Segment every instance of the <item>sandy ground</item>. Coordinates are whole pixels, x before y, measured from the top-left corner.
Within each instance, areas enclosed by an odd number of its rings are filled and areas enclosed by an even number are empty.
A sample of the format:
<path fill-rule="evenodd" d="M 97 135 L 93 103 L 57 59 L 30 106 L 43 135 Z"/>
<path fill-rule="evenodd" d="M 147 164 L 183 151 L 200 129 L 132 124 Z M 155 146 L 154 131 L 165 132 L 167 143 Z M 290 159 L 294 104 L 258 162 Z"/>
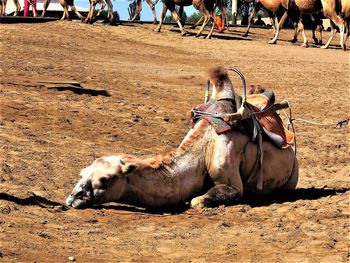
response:
<path fill-rule="evenodd" d="M 338 47 L 338 35 L 328 51 L 313 45 L 307 49 L 291 43 L 292 31 L 284 30 L 277 45 L 267 45 L 273 30 L 253 29 L 250 37 L 242 38 L 243 28 L 235 28 L 225 35 L 215 34 L 211 40 L 182 37 L 168 26 L 160 33 L 152 32 L 152 25 L 118 26 L 90 25 L 60 21 L 41 24 L 0 24 L 1 53 L 0 118 L 0 262 L 67 262 L 71 256 L 78 262 L 331 262 L 350 262 L 349 243 L 349 186 L 349 128 L 322 127 L 296 123 L 298 134 L 298 158 L 300 165 L 300 181 L 294 194 L 285 199 L 245 200 L 235 205 L 197 211 L 184 206 L 162 211 L 153 211 L 113 203 L 93 209 L 80 210 L 66 209 L 62 204 L 79 177 L 79 171 L 99 156 L 122 152 L 146 157 L 175 148 L 190 128 L 190 120 L 185 116 L 189 110 L 203 101 L 207 70 L 214 65 L 232 65 L 243 71 L 249 84 L 259 84 L 270 87 L 275 91 L 278 100 L 289 99 L 295 117 L 333 124 L 349 116 L 350 87 L 349 78 L 349 49 L 345 52 Z M 62 84 L 45 84 L 41 81 L 80 81 L 84 89 Z M 231 76 L 237 91 L 241 92 L 241 84 L 237 77 Z M 325 32 L 324 43 L 329 33 Z"/>

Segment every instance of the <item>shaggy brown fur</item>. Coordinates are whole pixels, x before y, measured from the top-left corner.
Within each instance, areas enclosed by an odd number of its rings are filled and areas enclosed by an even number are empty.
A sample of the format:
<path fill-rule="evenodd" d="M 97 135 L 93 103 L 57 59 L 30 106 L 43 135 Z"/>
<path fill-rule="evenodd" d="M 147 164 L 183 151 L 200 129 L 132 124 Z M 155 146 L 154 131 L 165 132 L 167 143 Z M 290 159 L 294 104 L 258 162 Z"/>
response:
<path fill-rule="evenodd" d="M 260 85 L 250 85 L 248 92 L 248 94 L 258 94 L 262 93 L 266 91 L 266 89 Z"/>
<path fill-rule="evenodd" d="M 228 72 L 224 67 L 220 66 L 212 68 L 208 71 L 208 76 L 210 81 L 216 86 L 214 87 L 218 87 L 222 86 L 225 80 L 228 79 Z"/>

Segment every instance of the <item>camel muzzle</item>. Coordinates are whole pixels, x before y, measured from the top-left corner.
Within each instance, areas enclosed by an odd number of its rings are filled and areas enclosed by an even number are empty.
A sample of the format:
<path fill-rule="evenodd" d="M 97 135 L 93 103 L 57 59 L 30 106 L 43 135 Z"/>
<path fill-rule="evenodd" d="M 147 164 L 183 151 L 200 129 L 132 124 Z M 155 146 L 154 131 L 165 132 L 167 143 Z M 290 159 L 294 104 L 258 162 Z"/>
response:
<path fill-rule="evenodd" d="M 91 181 L 89 180 L 84 182 L 80 181 L 74 188 L 72 192 L 68 197 L 66 200 L 67 205 L 77 209 L 87 208 L 92 206 L 94 201 L 93 189 L 92 188 Z"/>

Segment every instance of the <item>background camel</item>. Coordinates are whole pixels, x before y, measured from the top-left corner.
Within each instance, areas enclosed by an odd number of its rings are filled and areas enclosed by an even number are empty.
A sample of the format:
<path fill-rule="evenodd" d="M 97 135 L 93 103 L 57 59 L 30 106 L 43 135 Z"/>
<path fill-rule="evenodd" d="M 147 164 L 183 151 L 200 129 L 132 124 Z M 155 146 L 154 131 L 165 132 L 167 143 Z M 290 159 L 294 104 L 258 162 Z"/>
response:
<path fill-rule="evenodd" d="M 188 133 L 178 148 L 167 154 L 153 158 L 141 159 L 134 156 L 124 154 L 99 158 L 91 165 L 81 171 L 81 178 L 66 201 L 67 204 L 76 208 L 113 201 L 149 207 L 156 207 L 176 204 L 191 200 L 191 207 L 199 208 L 231 203 L 242 197 L 244 193 L 251 192 L 258 194 L 267 194 L 277 190 L 290 191 L 295 189 L 298 179 L 298 163 L 292 148 L 280 149 L 266 141 L 261 145 L 264 157 L 262 167 L 264 173 L 262 177 L 255 167 L 259 161 L 257 144 L 253 143 L 248 135 L 233 129 L 219 135 L 208 121 L 201 118 Z M 210 80 L 213 85 L 212 100 L 223 100 L 228 103 L 233 103 L 234 89 L 225 69 L 219 67 L 210 70 Z"/>
<path fill-rule="evenodd" d="M 334 24 L 338 26 L 341 34 L 340 43 L 341 47 L 345 50 L 345 41 L 344 37 L 345 25 L 344 19 L 339 15 L 337 14 L 336 5 L 336 0 L 290 0 L 288 4 L 287 12 L 282 17 L 278 25 L 283 25 L 288 15 L 294 23 L 299 23 L 299 30 L 301 31 L 303 38 L 303 42 L 302 46 L 308 47 L 308 41 L 305 33 L 303 21 L 301 19 L 301 15 L 313 15 L 317 13 L 322 11 L 325 16 L 333 21 Z M 277 29 L 274 37 L 269 43 L 273 44 L 276 43 L 280 31 Z"/>
<path fill-rule="evenodd" d="M 267 11 L 270 19 L 271 24 L 274 30 L 274 36 L 281 30 L 283 26 L 284 20 L 283 23 L 278 23 L 276 28 L 274 14 L 282 14 L 280 21 L 288 18 L 288 13 L 287 11 L 289 7 L 289 1 L 281 0 L 254 0 L 254 9 L 248 20 L 248 25 L 245 33 L 243 36 L 247 37 L 254 18 L 259 10 L 263 8 Z M 322 26 L 315 21 L 314 22 L 312 32 L 314 41 L 317 45 L 322 43 Z M 298 27 L 298 23 L 293 23 L 295 30 L 294 36 L 291 42 L 294 43 L 297 41 L 297 36 L 299 32 Z M 319 33 L 319 40 L 316 36 L 314 27 L 318 29 Z M 278 39 L 269 41 L 270 44 L 275 44 Z M 311 20 L 315 20 L 313 16 Z M 316 20 L 320 21 L 320 19 Z"/>
<path fill-rule="evenodd" d="M 134 2 L 136 5 L 136 11 L 133 17 L 130 21 L 130 22 L 134 22 L 135 20 L 140 14 L 142 10 L 142 0 L 135 0 Z M 158 23 L 156 15 L 155 6 L 158 2 L 158 0 L 155 1 L 154 3 L 150 0 L 146 0 L 146 2 L 149 6 L 152 11 L 153 19 L 153 23 L 156 24 Z"/>
<path fill-rule="evenodd" d="M 344 20 L 345 24 L 345 29 L 347 33 L 346 37 L 344 40 L 344 45 L 343 49 L 345 49 L 345 43 L 350 34 L 350 30 L 349 26 L 350 20 L 350 1 L 348 0 L 336 0 L 335 5 L 336 10 L 337 14 L 341 16 Z M 337 32 L 336 25 L 333 21 L 333 20 L 330 21 L 331 29 L 331 35 L 329 39 L 325 45 L 321 48 L 328 48 L 332 40 Z M 331 10 L 327 10 L 326 12 L 332 13 L 332 8 Z"/>
<path fill-rule="evenodd" d="M 153 31 L 160 32 L 161 30 L 162 24 L 166 13 L 168 9 L 170 10 L 174 20 L 176 21 L 181 31 L 181 35 L 185 35 L 187 32 L 183 27 L 181 23 L 179 14 L 176 12 L 175 5 L 179 5 L 180 9 L 185 6 L 190 6 L 191 4 L 203 15 L 204 19 L 199 21 L 200 22 L 204 21 L 201 27 L 195 36 L 200 36 L 204 28 L 211 18 L 215 21 L 214 13 L 214 9 L 217 5 L 221 9 L 224 19 L 226 16 L 226 8 L 221 0 L 217 1 L 211 0 L 164 0 L 163 3 L 163 7 L 162 11 L 160 15 L 160 21 L 157 28 Z M 214 22 L 207 38 L 211 38 L 215 24 Z M 222 22 L 225 24 L 225 21 Z"/>
<path fill-rule="evenodd" d="M 70 7 L 72 11 L 74 11 L 77 16 L 86 23 L 92 23 L 93 21 L 93 15 L 96 5 L 99 4 L 100 8 L 96 16 L 97 17 L 101 14 L 107 2 L 108 10 L 107 19 L 109 19 L 110 23 L 114 23 L 115 18 L 114 17 L 113 10 L 113 6 L 111 0 L 106 0 L 106 2 L 103 0 L 89 0 L 90 4 L 88 16 L 86 18 L 82 15 L 79 12 L 76 8 L 74 4 L 74 0 L 60 0 L 60 3 L 64 10 L 63 15 L 61 19 L 66 19 L 70 20 L 71 19 L 68 11 L 68 7 Z M 45 0 L 43 6 L 43 10 L 41 16 L 41 17 L 45 17 L 46 11 L 50 3 L 50 0 Z"/>

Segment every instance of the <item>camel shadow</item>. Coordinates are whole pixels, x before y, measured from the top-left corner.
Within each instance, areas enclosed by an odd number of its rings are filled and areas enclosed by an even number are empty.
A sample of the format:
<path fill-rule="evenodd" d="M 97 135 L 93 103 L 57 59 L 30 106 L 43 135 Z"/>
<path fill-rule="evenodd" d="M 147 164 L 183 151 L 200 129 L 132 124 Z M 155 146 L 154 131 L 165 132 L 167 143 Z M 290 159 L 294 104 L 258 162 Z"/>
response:
<path fill-rule="evenodd" d="M 62 206 L 62 204 L 37 195 L 33 194 L 30 196 L 25 198 L 21 198 L 5 193 L 0 193 L 0 200 L 3 200 L 16 203 L 17 204 L 23 206 L 38 206 L 44 208 L 51 208 L 57 206 Z"/>
<path fill-rule="evenodd" d="M 243 205 L 248 205 L 253 208 L 256 207 L 261 207 L 268 206 L 272 204 L 282 204 L 286 202 L 294 202 L 300 200 L 317 200 L 321 198 L 329 196 L 333 196 L 344 193 L 350 190 L 349 188 L 342 188 L 338 189 L 330 188 L 303 188 L 297 189 L 289 194 L 277 193 L 271 194 L 263 197 L 250 194 L 244 198 L 237 202 L 228 205 L 226 206 Z M 166 206 L 159 208 L 142 208 L 134 206 L 116 203 L 112 203 L 104 205 L 98 206 L 94 206 L 94 209 L 118 210 L 122 210 L 130 212 L 135 212 L 151 214 L 180 214 L 190 209 L 189 202 L 170 206 Z"/>
<path fill-rule="evenodd" d="M 244 37 L 242 33 L 242 36 L 236 35 L 232 35 L 232 32 L 222 33 L 220 33 L 214 32 L 211 38 L 221 39 L 226 40 L 239 40 L 248 41 L 252 41 L 252 39 L 248 37 Z M 186 36 L 189 37 L 195 37 L 197 33 L 198 32 L 189 31 L 189 29 L 186 33 Z M 208 32 L 204 32 L 198 37 L 196 38 L 201 39 L 205 39 L 206 35 L 207 37 Z M 180 30 L 177 28 L 173 28 L 169 30 L 172 32 L 175 32 L 180 33 Z"/>
<path fill-rule="evenodd" d="M 246 204 L 252 207 L 259 207 L 268 206 L 272 204 L 281 204 L 287 202 L 294 202 L 300 200 L 317 200 L 321 198 L 329 196 L 333 196 L 344 193 L 350 190 L 349 188 L 342 188 L 338 189 L 332 188 L 317 188 L 311 187 L 313 188 L 300 188 L 293 191 L 287 194 L 285 193 L 274 193 L 267 196 L 261 197 L 252 194 L 242 199 L 241 203 Z"/>

